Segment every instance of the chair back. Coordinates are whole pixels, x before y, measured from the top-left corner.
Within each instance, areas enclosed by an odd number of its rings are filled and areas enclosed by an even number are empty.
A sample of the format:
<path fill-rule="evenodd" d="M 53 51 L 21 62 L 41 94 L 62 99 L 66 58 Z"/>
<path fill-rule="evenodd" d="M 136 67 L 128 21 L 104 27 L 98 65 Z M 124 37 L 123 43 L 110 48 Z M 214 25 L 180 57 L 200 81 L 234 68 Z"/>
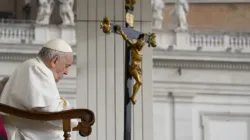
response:
<path fill-rule="evenodd" d="M 0 114 L 0 140 L 8 140 L 6 131 L 2 121 L 2 117 Z"/>
<path fill-rule="evenodd" d="M 0 114 L 0 140 L 8 140 L 6 131 L 3 124 L 2 117 Z M 3 90 L 6 83 L 8 82 L 9 78 L 10 77 L 4 77 L 4 78 L 0 80 L 0 97 L 1 95 L 1 94 Z"/>
<path fill-rule="evenodd" d="M 1 79 L 0 82 L 0 96 L 5 86 L 9 79 L 9 77 L 5 77 Z"/>

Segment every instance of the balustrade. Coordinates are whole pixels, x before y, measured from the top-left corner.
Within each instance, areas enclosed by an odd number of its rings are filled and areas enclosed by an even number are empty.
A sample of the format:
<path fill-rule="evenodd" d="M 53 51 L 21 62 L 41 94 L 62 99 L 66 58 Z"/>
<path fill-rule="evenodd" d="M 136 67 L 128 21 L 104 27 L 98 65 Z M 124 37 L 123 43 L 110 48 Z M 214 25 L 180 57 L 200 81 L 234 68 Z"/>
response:
<path fill-rule="evenodd" d="M 220 51 L 229 51 L 246 52 L 250 52 L 250 32 L 245 32 L 233 31 L 227 30 L 229 31 L 209 30 L 199 30 L 195 29 L 197 30 L 179 31 L 169 30 L 163 31 L 155 30 L 153 31 L 157 33 L 157 37 L 156 39 L 161 49 L 167 49 L 180 50 L 207 51 L 217 52 Z"/>
<path fill-rule="evenodd" d="M 221 51 L 229 51 L 246 52 L 250 52 L 250 32 L 244 32 L 225 30 L 224 31 L 211 29 L 204 30 L 204 29 L 191 28 L 187 31 L 175 31 L 171 29 L 169 30 L 159 30 L 155 29 L 154 31 L 157 35 L 157 42 L 162 49 L 168 49 L 194 51 L 210 51 L 214 52 Z M 0 20 L 0 43 L 9 44 L 31 44 L 35 45 L 42 44 L 48 40 L 54 38 L 58 37 L 64 39 L 72 45 L 76 44 L 75 30 L 73 26 L 66 26 L 58 25 L 60 26 L 52 25 L 43 25 L 45 26 L 37 25 L 34 21 L 20 20 Z"/>
<path fill-rule="evenodd" d="M 70 43 L 68 44 L 75 45 L 76 43 L 75 30 L 73 26 L 65 26 L 59 25 L 61 26 L 51 25 L 43 25 L 45 26 L 37 25 L 34 21 L 20 20 L 7 20 L 4 19 L 0 20 L 0 43 L 7 44 L 28 44 L 35 45 L 42 44 L 47 41 L 53 38 L 61 38 Z"/>

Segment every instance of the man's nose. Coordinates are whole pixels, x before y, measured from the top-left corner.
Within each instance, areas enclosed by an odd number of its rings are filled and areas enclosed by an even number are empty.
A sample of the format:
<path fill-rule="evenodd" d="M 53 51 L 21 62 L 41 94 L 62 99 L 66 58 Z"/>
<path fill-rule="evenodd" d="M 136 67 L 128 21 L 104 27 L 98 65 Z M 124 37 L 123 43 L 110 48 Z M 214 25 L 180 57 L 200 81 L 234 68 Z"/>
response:
<path fill-rule="evenodd" d="M 68 74 L 68 70 L 67 68 L 64 72 L 64 75 L 67 75 Z"/>

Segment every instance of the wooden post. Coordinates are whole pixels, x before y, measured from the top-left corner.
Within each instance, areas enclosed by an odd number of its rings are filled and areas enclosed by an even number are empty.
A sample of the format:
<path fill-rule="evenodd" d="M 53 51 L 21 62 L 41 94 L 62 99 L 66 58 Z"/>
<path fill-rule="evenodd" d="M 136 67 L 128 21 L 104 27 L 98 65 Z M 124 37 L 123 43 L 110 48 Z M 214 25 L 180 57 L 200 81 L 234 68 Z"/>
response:
<path fill-rule="evenodd" d="M 63 120 L 63 126 L 64 136 L 64 140 L 70 140 L 70 135 L 71 137 L 70 133 L 71 131 L 71 126 L 70 119 L 67 119 Z"/>

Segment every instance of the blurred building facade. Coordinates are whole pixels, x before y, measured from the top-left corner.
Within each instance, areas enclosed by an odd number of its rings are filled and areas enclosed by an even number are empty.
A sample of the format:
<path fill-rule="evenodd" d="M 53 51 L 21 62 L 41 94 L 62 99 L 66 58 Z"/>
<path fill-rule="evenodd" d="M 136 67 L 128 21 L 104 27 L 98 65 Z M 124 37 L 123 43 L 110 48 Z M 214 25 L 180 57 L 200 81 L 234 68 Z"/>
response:
<path fill-rule="evenodd" d="M 154 113 L 154 138 L 160 140 L 218 140 L 225 139 L 230 140 L 237 139 L 248 140 L 250 131 L 249 112 L 249 80 L 250 75 L 249 70 L 249 61 L 250 43 L 249 32 L 250 2 L 242 0 L 189 0 L 166 0 L 163 10 L 162 26 L 156 30 L 160 49 L 155 49 L 153 57 L 154 65 L 153 73 Z"/>

